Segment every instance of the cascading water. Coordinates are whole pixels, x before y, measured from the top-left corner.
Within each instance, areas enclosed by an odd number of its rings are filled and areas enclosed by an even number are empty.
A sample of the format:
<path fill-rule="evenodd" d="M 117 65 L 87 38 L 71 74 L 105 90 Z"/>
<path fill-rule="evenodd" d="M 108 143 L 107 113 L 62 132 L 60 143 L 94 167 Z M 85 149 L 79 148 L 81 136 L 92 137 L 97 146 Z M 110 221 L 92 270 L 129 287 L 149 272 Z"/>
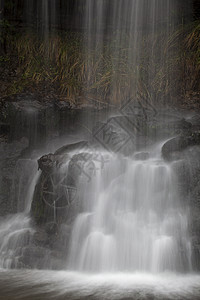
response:
<path fill-rule="evenodd" d="M 46 155 L 42 172 L 38 172 L 36 162 L 29 159 L 22 159 L 17 162 L 11 191 L 13 204 L 18 213 L 0 218 L 0 268 L 8 269 L 17 268 L 64 269 L 64 271 L 14 270 L 0 271 L 1 300 L 8 299 L 10 294 L 13 299 L 30 299 L 35 296 L 39 299 L 136 299 L 194 299 L 199 299 L 199 277 L 190 273 L 194 264 L 192 257 L 193 251 L 189 229 L 189 210 L 178 187 L 178 180 L 173 163 L 166 163 L 161 157 L 161 148 L 156 146 L 151 148 L 144 147 L 151 155 L 139 153 L 140 160 L 134 153 L 135 149 L 141 149 L 142 138 L 136 130 L 135 144 L 130 155 L 102 151 L 92 154 L 93 159 L 87 161 L 87 156 L 79 150 L 62 156 L 58 153 Z M 151 113 L 156 110 L 152 105 L 154 97 L 160 104 L 160 89 L 168 90 L 168 85 L 174 76 L 168 54 L 168 48 L 161 42 L 168 39 L 176 23 L 177 1 L 167 0 L 86 0 L 83 6 L 75 0 L 73 8 L 79 8 L 82 24 L 81 35 L 84 31 L 83 55 L 86 59 L 84 63 L 84 78 L 87 83 L 82 89 L 83 96 L 90 96 L 95 90 L 109 102 L 121 104 L 129 98 L 141 99 L 144 116 L 134 110 L 127 112 L 136 116 L 136 123 L 149 122 L 146 127 L 153 131 L 154 117 Z M 45 41 L 45 50 L 49 50 L 49 43 L 53 31 L 59 27 L 63 30 L 67 24 L 77 29 L 72 18 L 68 20 L 63 12 L 69 1 L 43 0 L 17 1 L 25 10 L 27 28 L 36 26 L 38 35 Z M 41 117 L 28 102 L 28 109 L 19 121 L 29 140 L 29 150 L 34 150 L 40 139 L 38 122 Z M 7 1 L 0 0 L 0 21 L 6 16 L 7 8 L 3 6 Z M 126 135 L 123 128 L 116 133 L 110 123 L 111 130 L 123 142 Z M 63 122 L 60 129 L 66 134 L 67 122 Z M 93 136 L 91 141 L 98 147 L 98 137 Z M 125 119 L 129 117 L 120 109 L 120 117 Z M 67 141 L 59 137 L 59 147 Z M 73 166 L 78 177 L 72 178 Z M 80 157 L 84 158 L 80 165 L 76 164 Z M 152 144 L 160 139 L 156 137 L 151 139 Z M 103 157 L 103 163 L 94 157 Z M 53 145 L 50 151 L 54 151 L 57 145 Z M 57 59 L 62 62 L 62 58 L 58 54 Z"/>
<path fill-rule="evenodd" d="M 138 271 L 149 272 L 178 271 L 189 271 L 191 268 L 191 249 L 187 231 L 188 224 L 187 211 L 182 207 L 181 200 L 177 191 L 176 178 L 172 170 L 171 166 L 167 164 L 159 157 L 154 156 L 145 161 L 140 161 L 130 158 L 123 158 L 115 154 L 110 156 L 109 161 L 105 166 L 103 170 L 97 168 L 96 174 L 88 184 L 87 189 L 80 182 L 79 193 L 81 195 L 84 207 L 83 211 L 77 218 L 74 224 L 71 239 L 71 246 L 69 258 L 69 265 L 70 269 L 82 271 L 103 272 L 109 272 L 126 271 L 131 272 Z"/>
<path fill-rule="evenodd" d="M 40 174 L 37 169 L 37 165 L 35 161 L 27 159 L 29 160 L 19 160 L 16 166 L 15 172 L 13 178 L 12 195 L 14 208 L 16 204 L 14 203 L 17 199 L 17 208 L 18 213 L 9 216 L 0 220 L 0 268 L 14 268 L 23 267 L 23 264 L 20 264 L 19 259 L 22 254 L 22 247 L 29 244 L 31 237 L 34 232 L 34 230 L 31 224 L 31 218 L 29 214 L 34 191 L 36 184 Z"/>
<path fill-rule="evenodd" d="M 39 1 L 29 0 L 24 2 L 26 3 L 24 4 L 26 12 L 26 22 L 31 26 L 35 25 L 36 26 L 38 31 L 45 40 L 47 41 L 49 36 L 49 31 L 53 29 L 54 29 L 56 20 L 56 12 L 57 8 L 55 0 L 43 0 Z"/>
<path fill-rule="evenodd" d="M 105 87 L 108 79 L 109 79 L 111 86 L 108 92 L 106 88 L 107 97 L 113 98 L 115 102 L 123 102 L 123 97 L 136 97 L 141 91 L 142 84 L 144 90 L 150 95 L 156 97 L 158 91 L 163 83 L 160 77 L 157 76 L 158 71 L 157 66 L 162 67 L 162 72 L 167 73 L 167 77 L 166 86 L 162 86 L 162 89 L 167 88 L 167 84 L 173 79 L 173 75 L 169 68 L 168 53 L 167 47 L 163 48 L 165 41 L 162 39 L 168 40 L 176 22 L 173 13 L 177 11 L 177 5 L 176 1 L 166 0 L 152 0 L 148 1 L 140 0 L 118 0 L 114 1 L 100 0 L 86 0 L 86 9 L 84 22 L 86 35 L 85 42 L 85 54 L 89 62 L 89 67 L 86 71 L 88 82 L 87 91 L 94 85 L 93 78 L 100 78 L 96 85 L 105 81 Z M 104 57 L 105 61 L 109 60 L 109 64 L 100 63 L 100 57 Z M 96 69 L 100 70 L 98 74 L 94 73 Z M 160 43 L 159 47 L 156 46 Z"/>

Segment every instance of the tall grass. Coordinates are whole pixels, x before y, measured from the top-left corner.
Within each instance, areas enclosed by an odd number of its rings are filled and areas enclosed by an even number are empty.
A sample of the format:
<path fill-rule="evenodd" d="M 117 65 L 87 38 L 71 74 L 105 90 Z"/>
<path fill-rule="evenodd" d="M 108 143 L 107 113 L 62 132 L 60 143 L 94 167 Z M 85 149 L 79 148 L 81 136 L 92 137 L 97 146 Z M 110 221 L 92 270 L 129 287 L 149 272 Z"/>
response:
<path fill-rule="evenodd" d="M 156 103 L 173 100 L 178 97 L 183 97 L 192 90 L 197 92 L 200 88 L 200 23 L 196 22 L 188 26 L 179 28 L 168 38 L 160 34 L 153 36 L 146 34 L 141 41 L 139 57 L 131 63 L 130 57 L 131 49 L 127 47 L 128 44 L 126 35 L 121 43 L 117 42 L 117 39 L 109 40 L 103 45 L 103 49 L 96 47 L 95 49 L 83 48 L 84 38 L 81 34 L 67 33 L 61 35 L 57 34 L 53 34 L 49 36 L 48 40 L 42 40 L 32 33 L 28 33 L 16 36 L 6 36 L 6 57 L 9 57 L 9 64 L 14 66 L 18 77 L 14 80 L 10 79 L 10 83 L 4 95 L 16 93 L 30 86 L 36 86 L 47 84 L 54 86 L 57 93 L 64 96 L 69 101 L 73 103 L 85 98 L 94 101 L 117 105 L 126 98 L 132 96 L 137 97 L 142 101 L 149 101 L 152 103 Z M 4 64 L 6 68 L 8 64 Z"/>

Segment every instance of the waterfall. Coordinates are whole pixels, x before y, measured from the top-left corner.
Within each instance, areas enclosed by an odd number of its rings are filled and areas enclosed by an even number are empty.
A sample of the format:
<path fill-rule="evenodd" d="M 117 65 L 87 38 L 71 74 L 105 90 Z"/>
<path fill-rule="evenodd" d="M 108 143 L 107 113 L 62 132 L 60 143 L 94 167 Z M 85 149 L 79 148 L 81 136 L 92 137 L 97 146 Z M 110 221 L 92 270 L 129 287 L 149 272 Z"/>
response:
<path fill-rule="evenodd" d="M 166 89 L 168 82 L 174 78 L 169 66 L 168 50 L 166 46 L 166 42 L 169 38 L 173 30 L 176 21 L 177 5 L 176 1 L 166 0 L 152 0 L 148 1 L 142 0 L 117 0 L 113 1 L 101 0 L 87 0 L 84 22 L 85 34 L 85 52 L 90 66 L 87 72 L 88 84 L 87 91 L 91 89 L 94 84 L 93 79 L 99 76 L 99 83 L 105 80 L 105 86 L 109 79 L 112 88 L 103 91 L 107 93 L 107 97 L 113 99 L 118 103 L 123 102 L 123 97 L 135 97 L 141 92 L 141 88 L 146 91 L 149 97 L 157 97 L 158 91 L 163 83 L 157 72 L 167 74 L 166 86 L 161 87 Z M 102 63 L 101 56 L 105 61 L 109 61 L 109 65 Z M 96 69 L 100 70 L 98 74 L 94 73 Z"/>
<path fill-rule="evenodd" d="M 57 13 L 56 0 L 44 0 L 38 1 L 30 0 L 26 0 L 24 4 L 24 8 L 26 17 L 26 21 L 28 25 L 32 27 L 35 25 L 39 34 L 47 41 L 49 36 L 49 32 L 55 28 L 56 20 Z"/>
<path fill-rule="evenodd" d="M 138 160 L 133 157 L 125 157 L 119 154 L 107 153 L 101 154 L 109 157 L 109 161 L 102 167 L 96 165 L 93 179 L 84 181 L 80 176 L 76 183 L 80 201 L 83 208 L 76 218 L 71 231 L 71 238 L 67 265 L 69 269 L 79 271 L 108 272 L 127 271 L 131 272 L 140 271 L 159 273 L 165 271 L 185 271 L 191 270 L 191 251 L 190 240 L 188 236 L 188 213 L 187 208 L 183 206 L 177 187 L 177 179 L 170 164 L 161 159 L 159 151 L 154 150 L 149 158 L 145 160 Z M 173 79 L 173 73 L 169 64 L 168 49 L 164 44 L 169 38 L 176 24 L 177 8 L 177 1 L 167 0 L 86 0 L 81 15 L 82 19 L 83 45 L 83 52 L 87 63 L 83 65 L 84 78 L 87 83 L 81 90 L 86 95 L 96 91 L 108 101 L 115 99 L 115 103 L 121 104 L 131 98 L 135 100 L 139 98 L 142 102 L 151 102 L 155 98 L 161 102 L 159 94 L 162 88 L 167 90 L 169 82 Z M 40 174 L 30 160 L 19 160 L 16 166 L 12 188 L 13 204 L 17 206 L 18 213 L 0 222 L 0 266 L 7 267 L 18 266 L 18 258 L 21 254 L 22 245 L 27 244 L 33 232 L 29 216 L 34 190 Z M 65 7 L 64 3 L 60 4 L 54 0 L 26 0 L 23 7 L 26 11 L 27 24 L 36 25 L 38 35 L 44 39 L 48 51 L 50 35 L 57 26 L 64 26 L 63 15 L 61 24 L 55 21 L 61 16 L 61 7 Z M 29 138 L 30 148 L 34 148 L 39 140 L 39 112 L 31 107 L 31 100 L 24 114 L 20 112 L 19 124 Z M 57 223 L 56 212 L 56 199 L 53 203 L 53 222 Z M 4 1 L 0 1 L 0 22 L 3 18 Z M 127 118 L 124 114 L 120 109 L 121 117 Z M 121 138 L 125 139 L 122 131 Z M 15 122 L 14 127 L 19 128 Z M 163 73 L 165 78 L 163 82 Z"/>
<path fill-rule="evenodd" d="M 22 254 L 22 247 L 28 245 L 34 230 L 31 224 L 31 218 L 29 214 L 35 186 L 39 178 L 40 174 L 37 169 L 37 165 L 35 161 L 29 159 L 25 160 L 18 160 L 13 177 L 13 183 L 11 188 L 12 192 L 13 204 L 12 202 L 13 207 L 17 207 L 17 214 L 9 215 L 1 219 L 0 220 L 0 268 L 18 268 L 23 267 L 23 264 L 20 264 L 19 259 Z"/>
<path fill-rule="evenodd" d="M 71 238 L 71 244 L 68 262 L 68 267 L 73 270 L 99 272 L 137 272 L 135 271 L 157 273 L 167 271 L 189 271 L 191 268 L 191 249 L 187 229 L 188 225 L 187 210 L 183 206 L 177 190 L 177 180 L 170 165 L 166 164 L 158 155 L 152 155 L 147 161 L 137 160 L 130 158 L 122 158 L 115 154 L 110 154 L 109 163 L 106 164 L 102 170 L 96 166 L 96 173 L 92 181 L 86 184 L 79 183 L 79 194 L 83 203 L 83 210 L 77 217 L 74 223 Z"/>

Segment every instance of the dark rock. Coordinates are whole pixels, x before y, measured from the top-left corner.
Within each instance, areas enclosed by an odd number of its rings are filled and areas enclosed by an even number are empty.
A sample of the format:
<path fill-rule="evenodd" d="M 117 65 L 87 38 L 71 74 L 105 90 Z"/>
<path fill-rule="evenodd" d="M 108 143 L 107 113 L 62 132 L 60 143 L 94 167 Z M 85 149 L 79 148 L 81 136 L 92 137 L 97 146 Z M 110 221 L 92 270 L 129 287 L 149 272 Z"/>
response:
<path fill-rule="evenodd" d="M 55 105 L 59 110 L 63 111 L 67 110 L 68 111 L 70 109 L 74 108 L 72 104 L 70 102 L 66 101 L 57 101 L 56 100 Z"/>
<path fill-rule="evenodd" d="M 193 130 L 197 130 L 200 129 L 200 115 L 198 114 L 196 114 L 187 119 L 187 121 L 191 123 L 192 124 L 192 128 Z"/>
<path fill-rule="evenodd" d="M 175 128 L 183 130 L 188 130 L 192 128 L 192 124 L 184 119 L 183 117 L 181 120 L 176 122 L 175 124 Z"/>
<path fill-rule="evenodd" d="M 185 136 L 179 136 L 172 139 L 168 141 L 163 145 L 162 150 L 162 154 L 164 159 L 169 160 L 173 160 L 173 158 L 177 159 L 178 156 L 179 158 L 179 153 L 188 147 L 196 145 L 200 145 L 200 132 L 198 131 L 199 132 L 194 132 L 189 135 Z"/>
<path fill-rule="evenodd" d="M 17 162 L 20 157 L 21 153 L 28 145 L 28 140 L 25 138 L 21 138 L 21 139 L 17 141 L 13 141 L 12 143 L 8 143 L 5 141 L 0 143 L 0 170 L 1 168 L 0 177 L 0 207 L 1 205 L 0 215 L 5 215 L 9 213 L 15 213 L 17 209 L 17 194 L 12 193 L 12 189 L 15 172 Z"/>
<path fill-rule="evenodd" d="M 23 256 L 30 258 L 30 259 L 35 258 L 40 258 L 44 257 L 47 251 L 48 250 L 42 247 L 36 246 L 31 245 L 33 246 L 28 246 L 23 249 Z"/>
<path fill-rule="evenodd" d="M 58 224 L 54 222 L 50 222 L 52 223 L 47 223 L 45 226 L 45 230 L 48 235 L 57 235 L 59 231 Z"/>
<path fill-rule="evenodd" d="M 62 155 L 67 154 L 74 151 L 78 151 L 80 152 L 87 149 L 88 151 L 89 145 L 87 141 L 80 141 L 82 142 L 78 142 L 73 144 L 69 144 L 62 147 L 55 151 L 54 155 Z"/>
<path fill-rule="evenodd" d="M 38 112 L 46 109 L 46 106 L 42 104 L 38 101 L 29 96 L 29 98 L 27 95 L 27 99 L 21 99 L 18 101 L 14 102 L 10 102 L 10 109 L 13 109 L 11 110 L 16 111 L 28 113 L 32 114 L 33 113 L 38 113 Z"/>
<path fill-rule="evenodd" d="M 48 223 L 52 224 L 52 222 L 60 224 L 73 216 L 75 211 L 77 212 L 73 203 L 78 202 L 77 184 L 81 178 L 82 182 L 89 183 L 96 174 L 96 168 L 103 168 L 108 159 L 102 155 L 94 152 L 81 152 L 67 157 L 68 159 L 68 164 L 62 166 L 58 163 L 62 157 L 66 157 L 66 155 L 55 155 L 51 154 L 43 157 L 39 160 L 39 166 L 42 171 L 40 178 L 36 186 L 31 208 L 31 214 L 36 224 L 39 225 Z M 71 216 L 69 218 L 69 210 Z M 73 208 L 71 211 L 71 205 Z"/>
<path fill-rule="evenodd" d="M 9 134 L 10 130 L 10 124 L 0 122 L 0 135 L 3 134 L 7 134 L 5 135 Z"/>
<path fill-rule="evenodd" d="M 43 246 L 47 245 L 48 241 L 48 236 L 46 232 L 44 232 L 46 231 L 41 229 L 37 231 L 33 234 L 33 235 L 32 239 L 34 244 L 38 246 Z"/>
<path fill-rule="evenodd" d="M 200 270 L 200 217 L 200 146 L 197 145 L 186 148 L 180 152 L 180 160 L 172 163 L 172 165 L 178 181 L 177 183 L 182 203 L 183 206 L 189 208 L 188 221 L 188 227 L 191 244 L 192 258 L 192 266 L 195 271 Z"/>
<path fill-rule="evenodd" d="M 38 171 L 39 169 L 43 172 L 48 174 L 52 172 L 55 165 L 56 159 L 55 155 L 50 153 L 50 154 L 45 155 L 41 157 L 38 161 Z"/>
<path fill-rule="evenodd" d="M 179 152 L 183 150 L 188 146 L 188 142 L 184 137 L 180 136 L 178 136 L 168 141 L 163 145 L 162 150 L 162 154 L 164 158 L 164 159 L 169 160 L 171 159 L 173 153 L 175 152 Z"/>
<path fill-rule="evenodd" d="M 26 266 L 28 266 L 32 268 L 35 268 L 42 269 L 48 265 L 48 262 L 50 258 L 50 250 L 42 247 L 30 245 L 31 246 L 24 247 L 22 251 L 22 255 L 19 260 L 19 262 Z"/>

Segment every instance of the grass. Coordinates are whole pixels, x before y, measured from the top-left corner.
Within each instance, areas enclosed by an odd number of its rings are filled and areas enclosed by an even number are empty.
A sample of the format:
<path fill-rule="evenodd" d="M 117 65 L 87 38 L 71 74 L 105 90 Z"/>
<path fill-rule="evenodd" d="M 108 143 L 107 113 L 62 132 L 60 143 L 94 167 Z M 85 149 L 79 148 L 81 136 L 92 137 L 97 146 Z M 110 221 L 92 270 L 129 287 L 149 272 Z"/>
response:
<path fill-rule="evenodd" d="M 57 93 L 64 96 L 70 102 L 75 104 L 80 97 L 91 99 L 108 104 L 118 105 L 128 97 L 136 97 L 141 101 L 145 102 L 149 101 L 153 104 L 168 101 L 173 101 L 177 96 L 184 97 L 189 91 L 199 91 L 200 87 L 200 23 L 196 22 L 187 26 L 179 28 L 172 33 L 170 37 L 166 37 L 158 33 L 154 36 L 146 34 L 141 40 L 141 43 L 135 51 L 140 55 L 135 59 L 129 59 L 132 54 L 134 58 L 132 47 L 128 47 L 128 37 L 124 36 L 122 41 L 118 41 L 117 36 L 110 41 L 104 42 L 103 49 L 98 46 L 92 49 L 87 47 L 83 48 L 85 41 L 83 35 L 75 33 L 66 33 L 61 35 L 52 33 L 47 40 L 41 40 L 33 33 L 28 33 L 21 35 L 5 34 L 3 43 L 7 52 L 0 55 L 0 66 L 5 69 L 10 68 L 14 68 L 16 76 L 9 79 L 9 83 L 3 94 L 3 96 L 19 93 L 31 85 L 35 87 L 47 84 L 54 86 Z"/>

